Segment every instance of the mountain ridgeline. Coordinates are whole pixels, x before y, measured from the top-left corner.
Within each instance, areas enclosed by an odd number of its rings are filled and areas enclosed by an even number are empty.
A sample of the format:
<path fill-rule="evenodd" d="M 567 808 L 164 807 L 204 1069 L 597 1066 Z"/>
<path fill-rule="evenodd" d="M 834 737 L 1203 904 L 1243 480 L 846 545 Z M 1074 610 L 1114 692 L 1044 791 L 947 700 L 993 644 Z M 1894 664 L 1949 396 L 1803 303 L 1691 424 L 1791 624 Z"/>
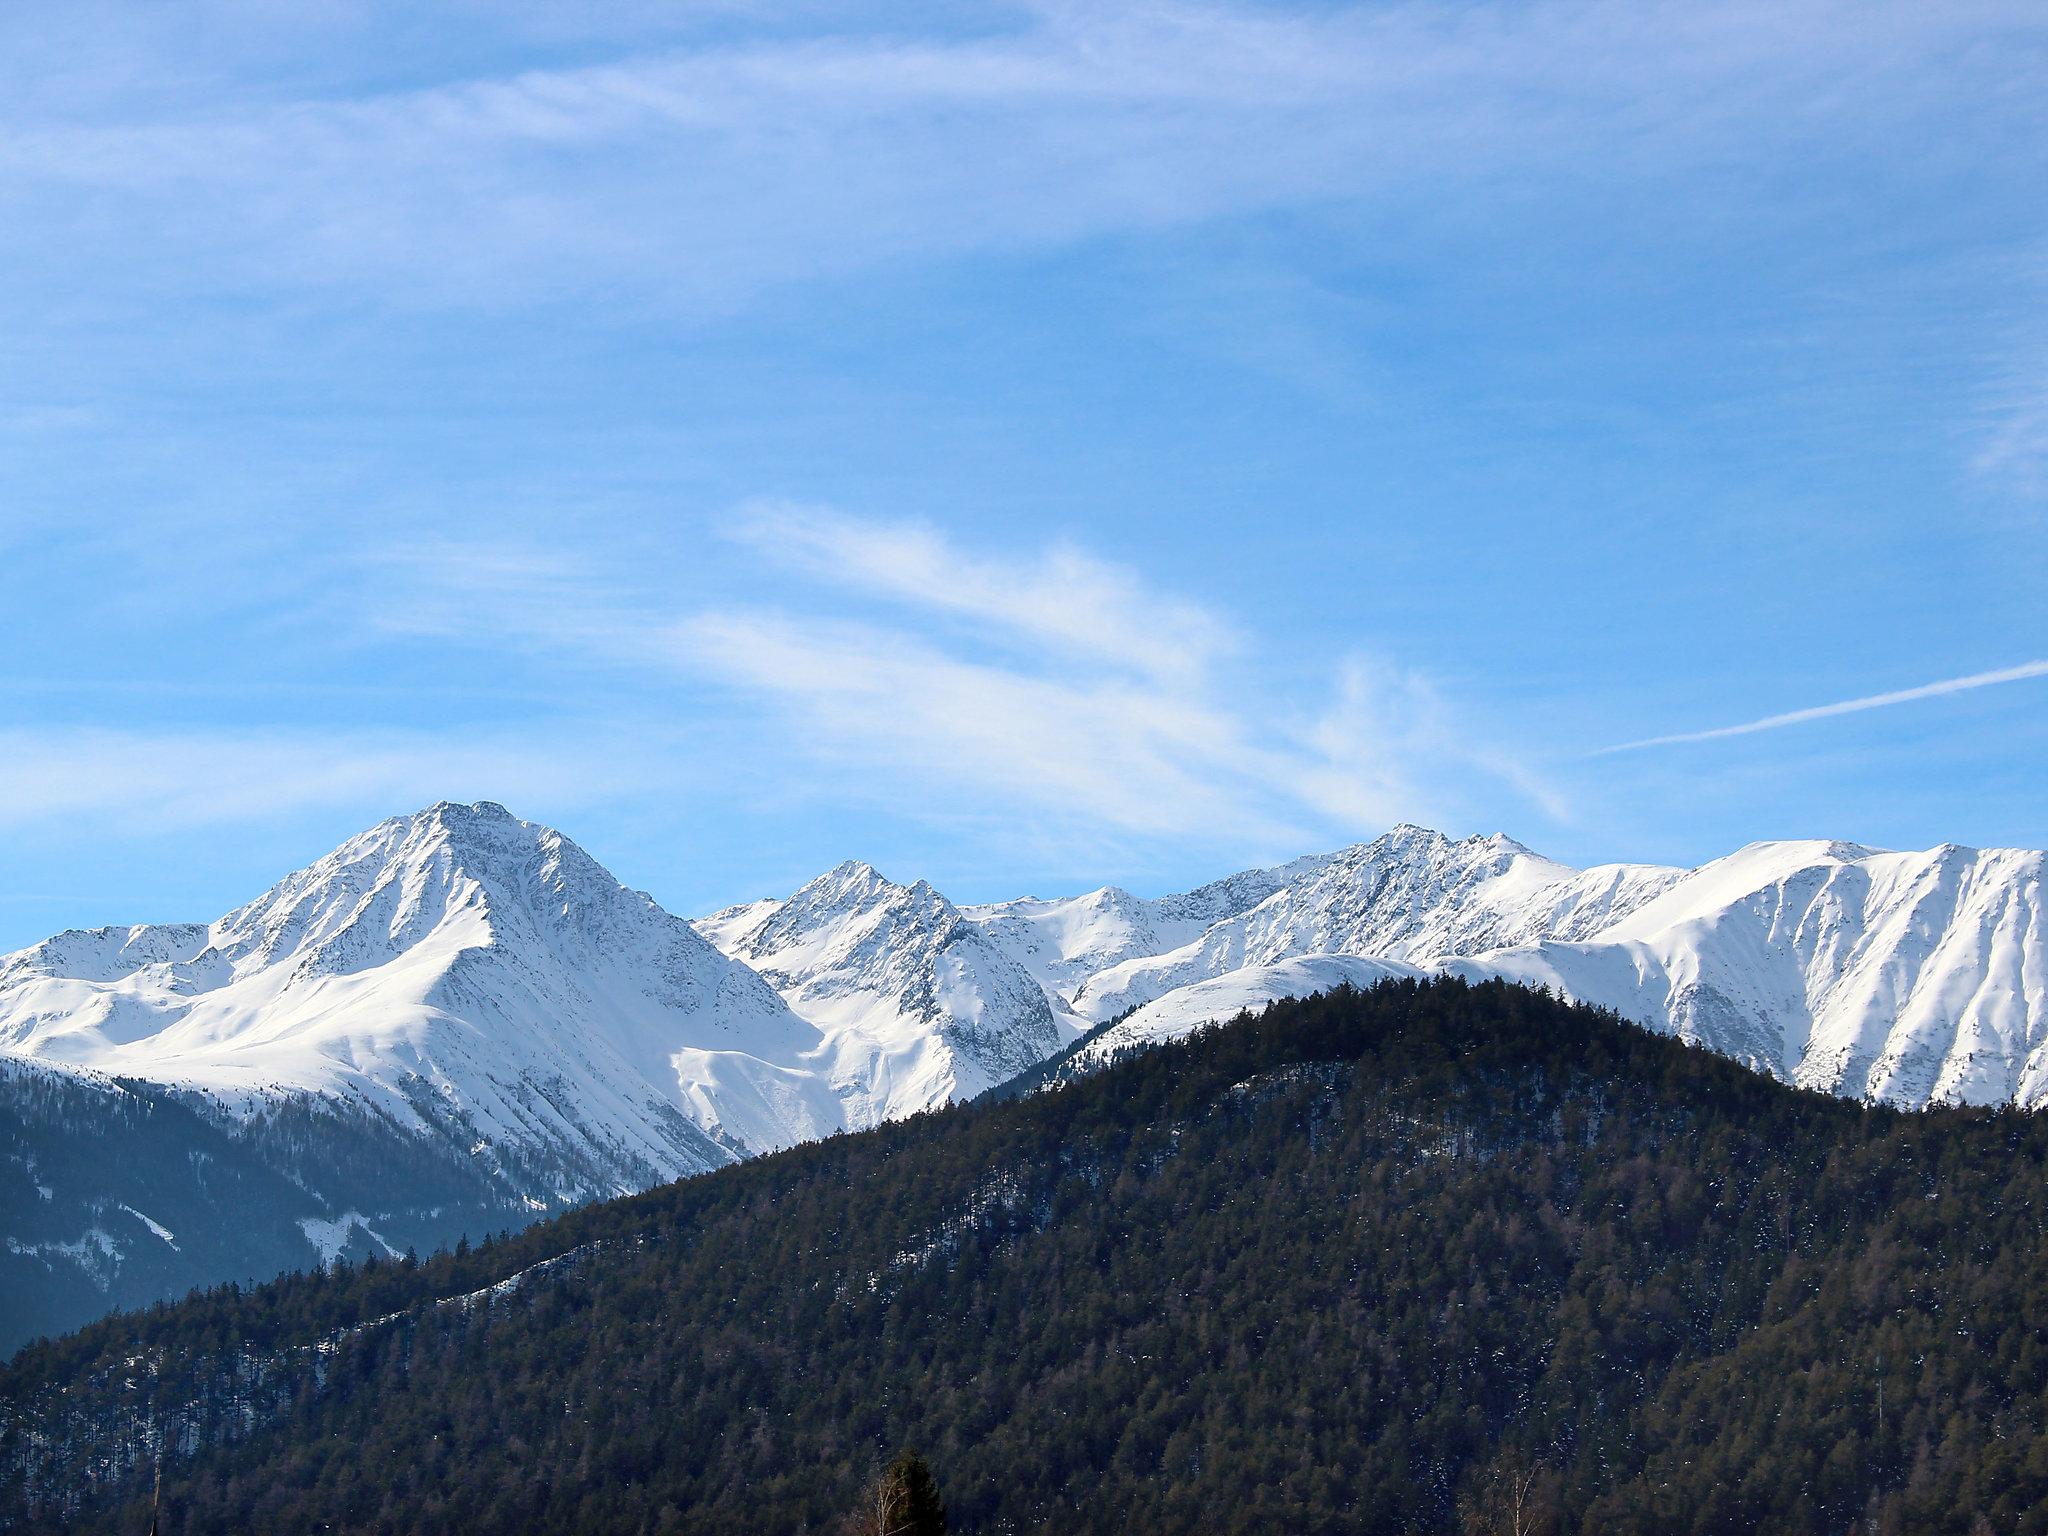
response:
<path fill-rule="evenodd" d="M 153 1435 L 164 1444 L 162 1531 L 833 1532 L 890 1454 L 914 1444 L 936 1468 L 955 1531 L 1477 1532 L 1498 1529 L 1584 1533 L 2044 1532 L 2048 1509 L 2048 1121 L 2008 1108 L 1893 1109 L 1800 1090 L 1618 1017 L 1499 981 L 1397 979 L 1297 1001 L 1110 1062 L 1048 1091 L 940 1110 L 798 1146 L 422 1261 L 374 1259 L 115 1317 L 19 1354 L 0 1378 L 0 1513 L 18 1531 L 145 1528 Z"/>
<path fill-rule="evenodd" d="M 922 879 L 903 885 L 850 860 L 781 897 L 743 903 L 690 922 L 625 886 L 563 834 L 483 803 L 438 805 L 378 824 L 214 922 L 67 931 L 0 960 L 0 1349 L 198 1284 L 260 1279 L 345 1254 L 421 1252 L 729 1163 L 1025 1083 L 1085 1073 L 1133 1047 L 1169 1041 L 1277 998 L 1442 974 L 1536 985 L 1715 1049 L 1781 1081 L 1898 1105 L 2048 1103 L 2048 855 L 1956 847 L 1896 854 L 1840 842 L 1759 843 L 1692 870 L 1634 863 L 1570 869 L 1499 835 L 1454 840 L 1418 827 L 1151 899 L 1116 888 L 961 907 Z"/>

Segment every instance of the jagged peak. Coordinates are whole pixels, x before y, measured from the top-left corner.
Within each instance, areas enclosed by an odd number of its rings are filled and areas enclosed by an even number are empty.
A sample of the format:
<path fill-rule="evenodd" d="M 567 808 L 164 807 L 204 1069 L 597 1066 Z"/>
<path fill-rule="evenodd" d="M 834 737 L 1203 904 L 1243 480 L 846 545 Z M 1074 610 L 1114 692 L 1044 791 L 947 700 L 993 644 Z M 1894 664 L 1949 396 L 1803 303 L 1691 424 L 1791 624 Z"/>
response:
<path fill-rule="evenodd" d="M 1076 904 L 1090 910 L 1132 911 L 1143 907 L 1142 899 L 1123 887 L 1109 883 L 1075 898 Z"/>
<path fill-rule="evenodd" d="M 860 859 L 846 859 L 821 876 L 818 880 L 873 880 L 890 883 L 872 864 Z"/>
<path fill-rule="evenodd" d="M 445 800 L 368 828 L 212 925 L 213 945 L 239 966 L 269 964 L 297 950 L 309 974 L 323 974 L 336 965 L 356 966 L 363 955 L 392 953 L 449 920 L 483 924 L 468 931 L 498 943 L 506 924 L 552 932 L 566 925 L 590 933 L 615 930 L 619 924 L 681 925 L 647 895 L 626 887 L 579 845 L 550 827 L 520 819 L 496 801 L 461 803 Z"/>
<path fill-rule="evenodd" d="M 784 904 L 786 909 L 811 910 L 905 902 L 920 906 L 938 906 L 952 911 L 953 904 L 926 879 L 920 878 L 906 885 L 890 879 L 866 861 L 850 858 L 801 886 Z"/>
<path fill-rule="evenodd" d="M 338 845 L 337 854 L 353 845 L 424 832 L 442 831 L 454 834 L 472 830 L 493 829 L 503 833 L 523 828 L 544 831 L 549 830 L 517 817 L 499 802 L 484 800 L 467 803 L 442 799 L 413 811 L 389 816 Z"/>
<path fill-rule="evenodd" d="M 537 845 L 545 838 L 561 838 L 549 828 L 521 820 L 496 802 L 483 801 L 467 804 L 443 800 L 409 813 L 389 817 L 350 837 L 279 884 L 309 876 L 320 877 L 339 869 L 370 863 L 387 862 L 404 854 L 444 843 L 463 853 L 485 854 L 518 842 Z"/>
<path fill-rule="evenodd" d="M 8 954 L 0 954 L 0 974 L 16 971 L 77 975 L 81 980 L 109 976 L 140 966 L 185 958 L 205 944 L 209 929 L 205 923 L 168 923 L 160 924 L 110 925 L 87 929 L 69 928 Z"/>
<path fill-rule="evenodd" d="M 486 800 L 464 803 L 442 799 L 426 809 L 426 814 L 441 815 L 468 815 L 483 819 L 502 821 L 520 821 L 500 802 Z"/>
<path fill-rule="evenodd" d="M 481 801 L 465 804 L 442 800 L 404 820 L 413 831 L 441 834 L 464 851 L 494 850 L 511 844 L 520 846 L 558 844 L 574 846 L 564 835 L 549 827 L 519 818 L 497 802 Z"/>
<path fill-rule="evenodd" d="M 1225 879 L 1241 879 L 1249 876 L 1292 877 L 1298 874 L 1312 874 L 1326 868 L 1396 855 L 1411 856 L 1418 851 L 1435 851 L 1457 846 L 1457 842 L 1437 830 L 1417 824 L 1404 822 L 1395 824 L 1371 839 L 1350 843 L 1323 853 L 1305 856 L 1279 864 L 1247 870 Z"/>
<path fill-rule="evenodd" d="M 807 882 L 791 895 L 785 905 L 797 910 L 841 905 L 849 902 L 864 903 L 903 889 L 866 861 L 849 859 Z"/>
<path fill-rule="evenodd" d="M 207 927 L 204 923 L 146 923 L 104 925 L 88 928 L 69 928 L 61 930 L 26 948 L 33 949 L 70 942 L 119 943 L 125 945 L 150 935 L 167 934 L 203 933 Z"/>
<path fill-rule="evenodd" d="M 494 800 L 463 803 L 443 800 L 407 815 L 390 818 L 352 838 L 297 874 L 306 875 L 363 863 L 393 862 L 430 853 L 444 846 L 456 854 L 456 867 L 474 875 L 497 871 L 507 853 L 523 860 L 531 855 L 618 884 L 593 857 L 576 842 L 551 826 L 522 819 Z"/>
<path fill-rule="evenodd" d="M 1383 833 L 1380 840 L 1402 841 L 1417 840 L 1448 842 L 1446 835 L 1435 829 L 1421 824 L 1403 821 L 1396 824 Z"/>
<path fill-rule="evenodd" d="M 1423 848 L 1433 851 L 1456 848 L 1497 852 L 1510 856 L 1523 855 L 1533 856 L 1533 850 L 1503 832 L 1470 835 L 1462 838 L 1454 838 L 1436 829 L 1414 823 L 1401 822 L 1368 843 L 1353 845 L 1341 852 L 1351 853 L 1363 850 L 1406 849 Z"/>
<path fill-rule="evenodd" d="M 1478 834 L 1464 840 L 1466 843 L 1477 842 L 1514 854 L 1541 857 L 1526 845 L 1504 832 L 1496 831 L 1488 834 Z"/>

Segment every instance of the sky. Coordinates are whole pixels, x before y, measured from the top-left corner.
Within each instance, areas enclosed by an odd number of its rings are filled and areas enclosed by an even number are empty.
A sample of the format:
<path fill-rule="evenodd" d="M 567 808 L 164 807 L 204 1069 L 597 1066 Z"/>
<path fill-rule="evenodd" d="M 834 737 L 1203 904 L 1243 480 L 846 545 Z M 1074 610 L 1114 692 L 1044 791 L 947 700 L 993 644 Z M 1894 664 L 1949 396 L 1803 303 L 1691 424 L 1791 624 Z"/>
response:
<path fill-rule="evenodd" d="M 570 833 L 623 879 L 684 914 L 787 890 L 850 856 L 967 901 L 1122 884 L 1152 894 L 1418 821 L 1457 835 L 1501 830 L 1560 860 L 1700 863 L 1758 838 L 1832 837 L 1891 847 L 2048 843 L 2048 16 L 2034 0 L 1627 0 L 1374 4 L 622 4 L 31 0 L 0 35 L 0 951 L 68 926 L 216 917 L 374 821 L 442 799 L 492 799 Z"/>

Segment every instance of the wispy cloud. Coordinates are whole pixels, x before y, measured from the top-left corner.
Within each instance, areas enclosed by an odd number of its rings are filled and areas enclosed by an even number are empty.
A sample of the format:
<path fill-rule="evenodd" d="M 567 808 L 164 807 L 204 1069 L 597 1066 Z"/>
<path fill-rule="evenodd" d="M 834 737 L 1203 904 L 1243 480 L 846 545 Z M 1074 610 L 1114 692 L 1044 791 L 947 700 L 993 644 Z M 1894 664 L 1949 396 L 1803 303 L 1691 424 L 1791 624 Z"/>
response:
<path fill-rule="evenodd" d="M 907 635 L 869 627 L 758 612 L 701 615 L 676 626 L 678 658 L 745 690 L 759 705 L 789 713 L 794 729 L 781 735 L 809 760 L 867 776 L 844 787 L 848 798 L 865 802 L 886 796 L 913 805 L 935 794 L 953 814 L 997 800 L 1128 833 L 1160 835 L 1222 825 L 1255 837 L 1272 837 L 1287 825 L 1274 801 L 1299 814 L 1296 795 L 1275 792 L 1276 756 L 1247 741 L 1241 723 L 1175 695 L 1112 677 L 1080 682 L 959 659 Z"/>
<path fill-rule="evenodd" d="M 962 660 L 899 632 L 757 612 L 699 615 L 674 630 L 680 658 L 748 691 L 761 705 L 787 712 L 792 729 L 783 735 L 808 757 L 870 776 L 848 787 L 850 798 L 933 805 L 957 815 L 1004 805 L 1039 820 L 1049 814 L 1079 828 L 1137 835 L 1293 843 L 1355 829 L 1375 829 L 1442 800 L 1417 783 L 1416 731 L 1407 723 L 1382 738 L 1235 711 L 1205 697 L 1112 674 L 1078 679 Z M 1391 715 L 1411 708 L 1429 692 L 1419 680 L 1408 680 L 1374 708 Z"/>
<path fill-rule="evenodd" d="M 451 546 L 406 562 L 410 587 L 395 599 L 398 618 L 485 643 L 551 647 L 579 658 L 717 684 L 755 732 L 748 781 L 758 788 L 781 773 L 813 795 L 822 781 L 848 803 L 889 803 L 927 817 L 1055 823 L 1074 836 L 1169 837 L 1218 845 L 1302 846 L 1408 818 L 1455 819 L 1462 789 L 1479 780 L 1555 811 L 1556 802 L 1510 754 L 1471 731 L 1427 678 L 1378 660 L 1335 657 L 1324 698 L 1293 698 L 1263 671 L 1255 637 L 1130 570 L 1073 547 L 972 551 L 927 525 L 762 504 L 735 519 L 737 540 L 798 580 L 767 602 L 665 611 L 627 571 L 605 579 L 541 553 L 470 561 Z"/>
<path fill-rule="evenodd" d="M 1925 63 L 1952 53 L 1994 88 L 2011 67 L 1975 45 L 1987 28 L 2026 29 L 2031 9 L 2021 4 L 1888 5 L 1873 26 L 1866 6 L 1545 1 L 1535 4 L 1363 6 L 1287 14 L 1251 5 L 1031 6 L 1008 29 L 911 42 L 900 33 L 653 47 L 582 67 L 524 69 L 399 91 L 325 89 L 280 102 L 274 90 L 206 88 L 170 106 L 158 96 L 148 57 L 120 59 L 114 85 L 73 81 L 67 99 L 92 103 L 86 114 L 17 108 L 0 147 L 0 185 L 45 258 L 90 259 L 110 220 L 154 252 L 146 280 L 259 290 L 342 283 L 462 305 L 629 285 L 671 303 L 718 307 L 766 284 L 851 271 L 891 259 L 1033 249 L 1249 211 L 1496 178 L 1591 156 L 1633 170 L 1692 165 L 1777 143 L 1784 115 L 1865 123 L 1925 112 Z"/>
<path fill-rule="evenodd" d="M 1197 605 L 1154 590 L 1134 572 L 1097 558 L 1067 543 L 1007 560 L 969 555 L 927 525 L 859 520 L 822 508 L 762 502 L 745 508 L 730 532 L 768 558 L 848 589 L 870 591 L 938 615 L 955 615 L 1001 633 L 1046 644 L 1065 655 L 1166 680 L 1195 678 L 1238 645 L 1234 633 Z"/>
<path fill-rule="evenodd" d="M 2048 677 L 2048 660 L 2036 660 L 2009 667 L 1952 678 L 1898 690 L 1784 712 L 1733 725 L 1646 738 L 1605 747 L 1592 755 L 1604 755 L 1668 745 L 1702 742 L 1769 731 L 1828 718 L 1898 705 L 2013 682 Z"/>

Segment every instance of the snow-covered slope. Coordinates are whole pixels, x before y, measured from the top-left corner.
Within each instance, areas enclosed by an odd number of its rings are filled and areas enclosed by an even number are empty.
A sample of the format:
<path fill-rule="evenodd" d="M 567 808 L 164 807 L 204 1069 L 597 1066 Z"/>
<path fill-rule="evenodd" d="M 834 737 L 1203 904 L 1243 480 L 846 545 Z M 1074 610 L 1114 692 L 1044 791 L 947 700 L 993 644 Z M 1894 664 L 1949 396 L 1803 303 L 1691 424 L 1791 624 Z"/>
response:
<path fill-rule="evenodd" d="M 1253 905 L 1209 924 L 1193 939 L 1165 952 L 1122 960 L 1097 972 L 1075 993 L 1074 1008 L 1093 1022 L 1108 1019 L 1184 987 L 1244 968 L 1312 954 L 1337 954 L 1403 960 L 1462 954 L 1565 932 L 1591 932 L 1653 897 L 1680 874 L 1652 866 L 1613 866 L 1583 873 L 1538 857 L 1511 839 L 1498 835 L 1455 842 L 1429 830 L 1403 825 L 1372 841 L 1307 864 Z"/>
<path fill-rule="evenodd" d="M 863 1126 L 977 1094 L 1040 1061 L 1075 1037 L 1056 1017 L 1048 993 L 1025 967 L 928 884 L 897 885 L 864 863 L 847 862 L 804 886 L 787 900 L 728 909 L 698 923 L 700 932 L 765 978 L 825 1039 L 817 1058 L 853 1127 Z"/>
<path fill-rule="evenodd" d="M 1060 1007 L 1083 990 L 1091 977 L 1121 963 L 1164 954 L 1200 937 L 1211 925 L 1246 911 L 1282 889 L 1323 869 L 1336 855 L 1312 855 L 1278 867 L 1238 872 L 1185 893 L 1147 900 L 1112 885 L 1079 896 L 1052 900 L 1029 898 L 962 908 L 963 915 L 1042 984 Z"/>
<path fill-rule="evenodd" d="M 839 1106 L 803 1062 L 823 1042 L 757 975 L 731 961 L 643 894 L 625 889 L 570 840 L 491 805 L 441 805 L 378 825 L 212 925 L 71 932 L 0 960 L 0 1051 L 216 1094 L 229 1115 L 249 1116 L 283 1095 L 355 1105 L 422 1132 L 462 1139 L 532 1200 L 548 1205 L 641 1186 L 840 1126 Z"/>
<path fill-rule="evenodd" d="M 1456 841 L 1404 826 L 1373 842 L 1343 851 L 1181 947 L 1104 966 L 1075 991 L 1073 1008 L 1094 1021 L 1139 1010 L 1090 1043 L 1087 1055 L 1102 1059 L 1128 1043 L 1159 1040 L 1235 1012 L 1240 1003 L 1320 989 L 1341 956 L 1546 986 L 1688 1038 L 1803 1086 L 1912 1106 L 1936 1102 L 2048 1104 L 2048 924 L 2043 911 L 2043 853 L 1947 847 L 1899 854 L 1834 842 L 1762 842 L 1692 871 L 1649 865 L 1609 865 L 1578 871 L 1542 859 L 1503 836 Z"/>
<path fill-rule="evenodd" d="M 1901 855 L 1834 843 L 1762 843 L 1694 871 L 1625 863 L 1574 871 L 1499 835 L 1457 841 L 1408 825 L 1353 847 L 1149 900 L 1111 886 L 1078 897 L 957 908 L 927 883 L 894 884 L 863 863 L 844 864 L 794 893 L 686 923 L 621 886 L 570 841 L 489 805 L 440 807 L 379 825 L 215 924 L 70 932 L 0 960 L 0 1052 L 211 1091 L 245 1114 L 267 1094 L 312 1094 L 468 1140 L 543 1203 L 579 1198 L 968 1096 L 1052 1054 L 1088 1025 L 1142 1011 L 1146 1038 L 1355 969 L 1324 964 L 1330 956 L 1546 983 L 1811 1086 L 1897 1101 L 2048 1102 L 2048 971 L 2041 916 L 2042 853 L 1951 848 Z"/>
<path fill-rule="evenodd" d="M 1075 1070 L 1085 1071 L 1108 1062 L 1119 1052 L 1179 1039 L 1208 1025 L 1225 1022 L 1246 1011 L 1256 1012 L 1274 1001 L 1330 991 L 1342 986 L 1367 987 L 1392 978 L 1418 978 L 1427 973 L 1401 962 L 1336 955 L 1313 955 L 1248 966 L 1180 988 L 1139 1008 L 1088 1041 L 1068 1059 Z"/>
<path fill-rule="evenodd" d="M 1605 1004 L 1640 1022 L 1678 1033 L 1805 1087 L 1911 1106 L 1940 1102 L 2041 1104 L 2048 1101 L 2048 914 L 2044 914 L 2043 852 L 1943 847 L 1920 853 L 1890 853 L 1837 842 L 1758 843 L 1692 872 L 1647 903 L 1585 938 L 1534 943 L 1480 954 L 1460 968 L 1551 986 L 1574 998 Z"/>
<path fill-rule="evenodd" d="M 1388 974 L 1446 971 L 1547 985 L 1808 1086 L 1897 1102 L 2048 1103 L 2048 972 L 2039 852 L 1946 848 L 1904 855 L 1827 842 L 1763 843 L 1694 870 L 1635 863 L 1573 870 L 1499 835 L 1458 840 L 1404 825 L 1366 844 L 1229 877 L 1184 895 L 1147 900 L 1112 886 L 1064 900 L 1026 899 L 954 911 L 926 887 L 923 900 L 972 926 L 1042 988 L 1056 1017 L 1084 1025 L 1119 1019 L 1074 1061 L 1081 1068 L 1130 1045 L 1163 1040 L 1271 999 Z M 927 965 L 929 926 L 873 929 L 865 946 L 850 943 L 821 914 L 865 909 L 877 890 L 908 898 L 861 866 L 845 866 L 786 904 L 759 904 L 705 922 L 727 950 L 758 965 L 801 1012 L 832 1028 L 831 1008 L 892 993 L 876 981 L 893 946 Z M 991 1018 L 1018 1014 L 1016 981 L 995 968 L 964 978 Z"/>

